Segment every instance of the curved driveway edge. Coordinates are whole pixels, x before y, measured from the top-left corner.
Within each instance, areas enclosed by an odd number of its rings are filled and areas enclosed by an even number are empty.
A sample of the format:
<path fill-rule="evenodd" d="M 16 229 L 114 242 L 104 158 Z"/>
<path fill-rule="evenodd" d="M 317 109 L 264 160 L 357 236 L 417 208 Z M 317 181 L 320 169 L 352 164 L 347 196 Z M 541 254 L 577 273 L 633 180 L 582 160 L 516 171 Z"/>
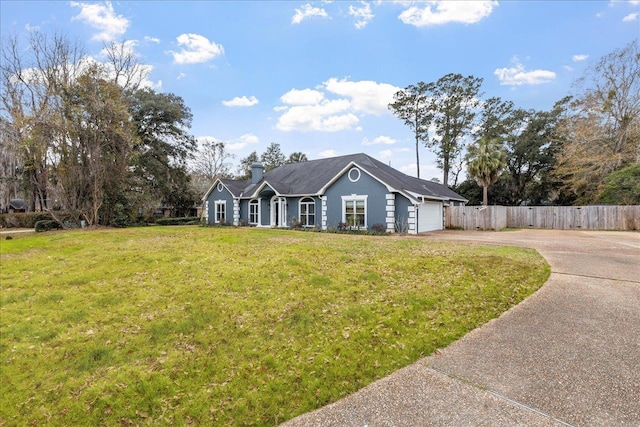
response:
<path fill-rule="evenodd" d="M 524 426 L 640 425 L 640 233 L 620 232 L 533 230 L 518 230 L 505 232 L 445 231 L 427 234 L 419 238 L 480 244 L 525 246 L 535 248 L 551 265 L 551 276 L 541 289 L 520 304 L 437 353 L 396 372 L 335 403 L 287 422 L 285 426 L 382 426 L 451 425 Z"/>

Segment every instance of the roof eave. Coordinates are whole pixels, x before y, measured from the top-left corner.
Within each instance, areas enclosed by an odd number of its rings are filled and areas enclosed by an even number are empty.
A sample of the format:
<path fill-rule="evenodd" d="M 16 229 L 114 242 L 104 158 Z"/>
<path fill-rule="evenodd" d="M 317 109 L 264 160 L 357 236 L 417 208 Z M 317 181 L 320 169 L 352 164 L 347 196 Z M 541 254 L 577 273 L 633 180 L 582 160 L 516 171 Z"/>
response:
<path fill-rule="evenodd" d="M 250 199 L 254 198 L 257 198 L 264 187 L 267 185 L 274 191 L 277 196 L 281 196 L 283 194 L 280 194 L 276 188 L 265 180 L 249 195 L 248 195 L 244 197 Z"/>

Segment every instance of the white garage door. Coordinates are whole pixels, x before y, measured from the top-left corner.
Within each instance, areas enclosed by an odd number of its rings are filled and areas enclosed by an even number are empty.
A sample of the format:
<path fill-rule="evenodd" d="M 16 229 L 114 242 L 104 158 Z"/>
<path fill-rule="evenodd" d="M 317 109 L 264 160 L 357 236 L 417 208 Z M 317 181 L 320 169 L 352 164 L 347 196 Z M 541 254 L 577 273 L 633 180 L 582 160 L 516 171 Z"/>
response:
<path fill-rule="evenodd" d="M 443 229 L 443 205 L 439 202 L 426 202 L 418 205 L 418 218 L 417 231 L 418 233 Z"/>

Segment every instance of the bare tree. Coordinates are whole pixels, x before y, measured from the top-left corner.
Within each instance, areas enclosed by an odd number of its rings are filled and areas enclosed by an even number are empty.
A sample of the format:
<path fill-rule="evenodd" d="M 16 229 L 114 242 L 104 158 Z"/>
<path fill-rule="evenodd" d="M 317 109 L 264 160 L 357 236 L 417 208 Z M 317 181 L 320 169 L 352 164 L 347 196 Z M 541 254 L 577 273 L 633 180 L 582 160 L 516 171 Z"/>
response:
<path fill-rule="evenodd" d="M 106 58 L 106 63 L 107 71 L 112 81 L 118 84 L 125 90 L 135 90 L 139 89 L 149 73 L 149 68 L 139 63 L 138 59 L 131 42 L 118 42 L 112 41 L 104 45 L 103 52 Z"/>
<path fill-rule="evenodd" d="M 579 203 L 588 203 L 594 201 L 604 179 L 607 175 L 632 163 L 640 163 L 640 47 L 637 39 L 623 48 L 606 55 L 588 69 L 583 77 L 576 81 L 574 98 L 568 104 L 568 112 L 559 125 L 559 131 L 565 142 L 559 155 L 559 163 L 554 172 L 564 183 L 566 189 L 576 196 Z"/>
<path fill-rule="evenodd" d="M 10 200 L 21 197 L 23 184 L 22 177 L 23 165 L 18 144 L 18 139 L 14 133 L 14 129 L 4 118 L 0 117 L 0 213 L 5 212 L 9 205 Z"/>
<path fill-rule="evenodd" d="M 61 140 L 59 131 L 56 126 L 56 118 L 61 110 L 59 94 L 61 89 L 75 77 L 83 62 L 84 55 L 78 44 L 71 43 L 64 36 L 57 34 L 49 36 L 39 32 L 31 32 L 29 38 L 29 42 L 26 51 L 18 42 L 17 37 L 10 37 L 2 42 L 1 81 L 0 97 L 2 104 L 1 115 L 6 125 L 4 134 L 13 140 L 9 147 L 17 148 L 22 167 L 23 180 L 30 210 L 44 210 L 48 208 L 49 179 L 48 174 L 52 144 Z"/>
<path fill-rule="evenodd" d="M 206 139 L 201 142 L 201 146 L 195 154 L 193 165 L 193 172 L 204 177 L 212 182 L 217 178 L 222 177 L 230 176 L 231 165 L 229 161 L 236 157 L 227 151 L 224 142 L 211 139 Z"/>
<path fill-rule="evenodd" d="M 213 139 L 203 139 L 199 148 L 195 154 L 192 165 L 192 184 L 197 193 L 204 194 L 217 178 L 232 177 L 230 161 L 236 157 L 227 151 L 224 142 Z"/>

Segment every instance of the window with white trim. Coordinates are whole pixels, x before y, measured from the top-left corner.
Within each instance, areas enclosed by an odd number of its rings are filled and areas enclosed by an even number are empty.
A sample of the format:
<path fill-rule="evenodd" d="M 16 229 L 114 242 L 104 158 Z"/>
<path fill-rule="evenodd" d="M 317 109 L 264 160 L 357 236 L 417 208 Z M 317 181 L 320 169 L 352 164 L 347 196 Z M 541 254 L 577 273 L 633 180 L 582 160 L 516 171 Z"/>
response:
<path fill-rule="evenodd" d="M 348 227 L 359 229 L 367 229 L 367 195 L 352 195 L 350 196 L 342 196 L 342 222 L 347 224 Z"/>
<path fill-rule="evenodd" d="M 299 204 L 300 208 L 299 210 L 300 216 L 299 220 L 301 225 L 305 227 L 315 227 L 315 201 L 311 198 L 302 198 Z"/>
<path fill-rule="evenodd" d="M 249 203 L 249 223 L 255 225 L 259 224 L 259 200 L 251 200 Z"/>
<path fill-rule="evenodd" d="M 216 201 L 215 202 L 215 223 L 222 223 L 226 222 L 226 201 L 224 200 L 218 200 Z"/>
<path fill-rule="evenodd" d="M 355 167 L 352 167 L 348 172 L 348 177 L 351 182 L 356 182 L 360 179 L 361 173 L 359 169 Z"/>

